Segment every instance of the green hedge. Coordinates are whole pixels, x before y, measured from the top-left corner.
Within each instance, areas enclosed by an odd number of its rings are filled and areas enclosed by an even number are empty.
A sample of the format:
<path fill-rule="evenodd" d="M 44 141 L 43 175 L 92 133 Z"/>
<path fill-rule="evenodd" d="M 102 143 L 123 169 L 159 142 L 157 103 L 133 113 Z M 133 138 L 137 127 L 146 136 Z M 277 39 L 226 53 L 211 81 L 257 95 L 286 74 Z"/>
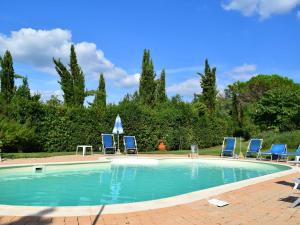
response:
<path fill-rule="evenodd" d="M 115 119 L 118 113 L 121 116 L 124 130 L 126 135 L 135 135 L 137 140 L 139 151 L 155 151 L 160 141 L 164 141 L 168 150 L 189 149 L 191 144 L 197 143 L 200 148 L 208 147 L 221 144 L 223 137 L 227 135 L 228 131 L 228 123 L 226 119 L 215 116 L 209 116 L 205 114 L 200 116 L 192 109 L 192 104 L 183 102 L 179 99 L 175 99 L 151 108 L 143 105 L 136 101 L 123 101 L 117 105 L 111 104 L 107 106 L 106 110 L 100 111 L 91 107 L 84 108 L 82 107 L 74 108 L 66 107 L 62 105 L 48 104 L 33 102 L 18 102 L 17 106 L 12 105 L 10 113 L 8 115 L 11 119 L 21 126 L 31 127 L 34 132 L 27 142 L 22 142 L 21 148 L 19 142 L 16 146 L 13 142 L 4 145 L 5 152 L 13 152 L 17 151 L 30 152 L 40 151 L 49 152 L 55 152 L 74 151 L 77 145 L 84 144 L 88 144 L 93 145 L 97 150 L 101 145 L 101 133 L 111 133 L 113 128 Z M 123 144 L 121 135 L 120 145 L 122 150 Z M 25 112 L 21 109 L 26 109 Z"/>

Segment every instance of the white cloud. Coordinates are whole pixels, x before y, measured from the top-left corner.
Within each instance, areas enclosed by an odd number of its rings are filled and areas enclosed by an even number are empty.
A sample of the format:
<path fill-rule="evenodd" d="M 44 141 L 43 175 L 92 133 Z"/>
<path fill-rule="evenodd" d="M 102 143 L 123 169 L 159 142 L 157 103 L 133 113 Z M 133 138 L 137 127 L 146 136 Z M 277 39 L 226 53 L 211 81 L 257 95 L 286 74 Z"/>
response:
<path fill-rule="evenodd" d="M 33 95 L 37 93 L 41 95 L 41 99 L 44 101 L 48 101 L 47 100 L 51 99 L 52 96 L 56 96 L 58 99 L 63 101 L 63 94 L 62 90 L 47 90 L 49 91 L 41 90 L 31 90 L 31 94 Z"/>
<path fill-rule="evenodd" d="M 167 92 L 173 94 L 177 94 L 185 96 L 193 96 L 195 92 L 196 93 L 200 93 L 201 92 L 200 83 L 199 79 L 189 79 L 185 81 L 177 84 L 172 85 L 172 86 L 167 87 Z"/>
<path fill-rule="evenodd" d="M 88 79 L 96 79 L 99 77 L 99 73 L 104 73 L 105 78 L 117 81 L 121 87 L 123 83 L 127 87 L 137 86 L 136 79 L 131 79 L 137 75 L 130 75 L 123 69 L 115 65 L 109 60 L 105 56 L 103 51 L 97 48 L 96 44 L 88 42 L 72 43 L 72 35 L 70 31 L 61 29 L 43 30 L 37 30 L 29 28 L 23 28 L 19 30 L 11 32 L 10 37 L 0 33 L 0 53 L 2 54 L 6 49 L 10 50 L 16 62 L 33 66 L 36 69 L 49 73 L 56 74 L 52 60 L 52 58 L 60 58 L 66 64 L 69 60 L 70 46 L 74 43 L 79 63 Z"/>
<path fill-rule="evenodd" d="M 245 81 L 249 79 L 253 76 L 256 75 L 257 66 L 253 64 L 246 64 L 246 63 L 240 66 L 235 67 L 231 70 L 227 72 L 224 73 L 227 79 L 229 79 L 233 81 L 237 81 L 237 80 L 241 81 Z"/>
<path fill-rule="evenodd" d="M 224 0 L 221 6 L 226 10 L 233 10 L 240 11 L 243 15 L 247 16 L 258 15 L 263 19 L 269 18 L 271 15 L 276 14 L 283 14 L 289 12 L 295 8 L 300 4 L 300 0 L 227 0 L 224 4 Z"/>
<path fill-rule="evenodd" d="M 244 64 L 241 66 L 234 67 L 232 70 L 233 73 L 247 73 L 251 72 L 256 71 L 257 68 L 256 65 L 252 64 L 245 64 L 247 63 Z"/>
<path fill-rule="evenodd" d="M 234 82 L 239 80 L 240 81 L 245 81 L 249 79 L 257 74 L 257 66 L 254 64 L 246 64 L 246 63 L 240 66 L 237 66 L 233 68 L 229 71 L 225 72 L 219 76 L 220 80 L 218 80 L 218 83 L 222 84 L 223 83 Z"/>
<path fill-rule="evenodd" d="M 128 87 L 137 86 L 139 83 L 140 78 L 140 74 L 135 74 L 133 75 L 127 76 L 118 82 L 115 83 L 116 86 L 123 87 Z"/>
<path fill-rule="evenodd" d="M 245 63 L 245 64 L 238 66 L 234 67 L 228 71 L 222 72 L 218 74 L 217 75 L 216 80 L 217 78 L 217 85 L 219 93 L 219 94 L 224 95 L 224 91 L 227 87 L 228 85 L 233 83 L 237 81 L 246 81 L 250 79 L 252 77 L 256 75 L 257 75 L 257 66 L 254 64 L 249 64 Z"/>

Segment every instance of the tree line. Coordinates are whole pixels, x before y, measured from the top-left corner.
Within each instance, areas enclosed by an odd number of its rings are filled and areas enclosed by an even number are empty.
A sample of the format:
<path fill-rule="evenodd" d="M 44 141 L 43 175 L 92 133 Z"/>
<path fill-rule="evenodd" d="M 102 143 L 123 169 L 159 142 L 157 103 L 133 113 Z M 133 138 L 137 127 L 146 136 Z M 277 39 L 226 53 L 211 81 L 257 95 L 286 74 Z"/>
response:
<path fill-rule="evenodd" d="M 169 150 L 186 149 L 193 143 L 197 143 L 201 147 L 208 147 L 220 144 L 224 136 L 241 136 L 247 139 L 260 136 L 270 132 L 276 133 L 299 130 L 300 126 L 300 85 L 292 80 L 278 75 L 258 75 L 245 82 L 238 81 L 230 85 L 225 89 L 224 94 L 218 93 L 216 82 L 217 71 L 216 67 L 211 67 L 207 59 L 204 63 L 204 71 L 197 73 L 202 91 L 201 94 L 195 94 L 192 102 L 184 102 L 179 95 L 168 98 L 166 91 L 166 72 L 163 68 L 158 78 L 154 68 L 154 63 L 149 50 L 145 48 L 142 59 L 139 88 L 134 94 L 126 94 L 118 104 L 107 104 L 104 73 L 100 73 L 98 89 L 94 90 L 87 90 L 85 84 L 85 76 L 78 62 L 75 49 L 73 44 L 70 49 L 69 65 L 64 65 L 59 58 L 53 58 L 53 64 L 59 76 L 59 82 L 63 95 L 63 101 L 53 95 L 50 100 L 43 102 L 39 93 L 32 94 L 26 77 L 15 73 L 11 53 L 7 50 L 0 59 L 0 80 L 1 84 L 0 101 L 0 139 L 3 143 L 4 151 L 74 151 L 77 144 L 91 144 L 97 148 L 101 143 L 101 133 L 111 132 L 116 115 L 120 113 L 126 134 L 136 135 L 140 151 L 154 150 L 161 141 L 165 142 Z M 94 96 L 93 102 L 85 105 L 85 97 Z M 16 79 L 22 79 L 22 84 L 17 87 L 15 83 Z"/>

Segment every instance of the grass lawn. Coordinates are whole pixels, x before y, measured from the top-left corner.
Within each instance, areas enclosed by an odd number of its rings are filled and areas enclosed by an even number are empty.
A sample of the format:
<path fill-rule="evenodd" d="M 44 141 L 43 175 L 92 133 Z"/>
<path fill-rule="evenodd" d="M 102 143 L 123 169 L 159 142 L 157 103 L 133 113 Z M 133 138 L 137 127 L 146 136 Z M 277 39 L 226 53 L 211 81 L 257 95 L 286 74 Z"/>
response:
<path fill-rule="evenodd" d="M 37 158 L 50 157 L 55 156 L 70 155 L 74 155 L 77 153 L 73 152 L 35 152 L 33 153 L 2 153 L 2 158 L 8 158 L 12 159 L 23 158 Z"/>

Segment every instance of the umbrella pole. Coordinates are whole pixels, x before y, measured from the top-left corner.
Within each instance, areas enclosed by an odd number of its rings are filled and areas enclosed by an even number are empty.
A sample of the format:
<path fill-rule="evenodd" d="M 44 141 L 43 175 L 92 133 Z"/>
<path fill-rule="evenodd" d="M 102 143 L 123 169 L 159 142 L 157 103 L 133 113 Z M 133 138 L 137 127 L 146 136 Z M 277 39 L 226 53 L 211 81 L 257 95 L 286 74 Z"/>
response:
<path fill-rule="evenodd" d="M 118 134 L 118 152 L 120 155 L 119 142 L 119 131 Z"/>

